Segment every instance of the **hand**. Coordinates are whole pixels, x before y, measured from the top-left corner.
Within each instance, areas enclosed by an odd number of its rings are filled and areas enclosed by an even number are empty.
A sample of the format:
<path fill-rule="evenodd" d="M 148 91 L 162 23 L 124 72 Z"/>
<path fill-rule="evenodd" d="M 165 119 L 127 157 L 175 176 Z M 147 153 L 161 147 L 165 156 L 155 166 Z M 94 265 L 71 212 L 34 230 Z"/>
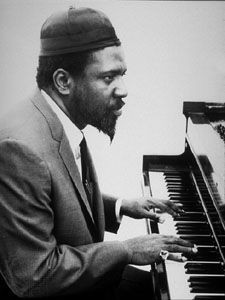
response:
<path fill-rule="evenodd" d="M 130 264 L 139 265 L 147 265 L 162 260 L 160 253 L 161 250 L 165 250 L 169 252 L 169 255 L 167 259 L 183 262 L 183 261 L 187 260 L 181 253 L 188 256 L 193 255 L 197 252 L 197 248 L 190 242 L 174 236 L 155 234 L 147 235 L 137 237 L 123 241 L 124 244 L 130 254 Z"/>
<path fill-rule="evenodd" d="M 162 223 L 163 221 L 162 217 L 158 214 L 150 210 L 155 207 L 160 213 L 166 212 L 173 216 L 176 216 L 184 212 L 182 208 L 182 204 L 176 204 L 169 200 L 152 198 L 153 197 L 140 197 L 142 198 L 127 199 L 123 199 L 120 211 L 122 215 L 125 215 L 136 219 L 147 218 L 154 220 L 158 222 Z"/>

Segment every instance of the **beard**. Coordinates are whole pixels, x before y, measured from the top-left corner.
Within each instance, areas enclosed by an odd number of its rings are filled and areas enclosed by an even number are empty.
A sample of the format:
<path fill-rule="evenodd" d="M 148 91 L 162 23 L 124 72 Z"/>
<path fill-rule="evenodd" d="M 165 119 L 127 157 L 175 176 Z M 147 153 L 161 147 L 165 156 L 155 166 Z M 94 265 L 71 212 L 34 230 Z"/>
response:
<path fill-rule="evenodd" d="M 116 131 L 116 125 L 118 117 L 113 111 L 124 105 L 124 103 L 121 99 L 116 101 L 122 103 L 117 103 L 117 107 L 111 105 L 107 105 L 104 97 L 80 85 L 80 86 L 76 88 L 73 92 L 71 102 L 70 100 L 70 105 L 69 109 L 71 114 L 73 115 L 73 120 L 78 119 L 86 125 L 91 125 L 96 128 L 101 132 L 109 136 L 111 143 L 113 139 Z"/>
<path fill-rule="evenodd" d="M 92 116 L 95 118 L 92 118 L 92 125 L 98 129 L 100 131 L 109 136 L 111 142 L 112 142 L 116 131 L 116 124 L 118 117 L 115 115 L 113 113 L 111 109 L 106 109 L 104 112 L 104 113 L 101 118 L 98 118 L 98 115 Z"/>

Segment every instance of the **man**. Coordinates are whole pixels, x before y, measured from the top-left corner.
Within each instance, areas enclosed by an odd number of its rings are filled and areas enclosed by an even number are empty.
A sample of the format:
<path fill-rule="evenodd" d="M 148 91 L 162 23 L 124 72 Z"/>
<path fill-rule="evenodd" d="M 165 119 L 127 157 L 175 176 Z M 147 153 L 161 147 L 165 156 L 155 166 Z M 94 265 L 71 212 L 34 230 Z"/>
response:
<path fill-rule="evenodd" d="M 41 27 L 41 48 L 37 73 L 37 81 L 38 89 L 32 97 L 24 102 L 2 121 L 0 137 L 0 268 L 2 276 L 13 293 L 20 297 L 45 297 L 67 295 L 80 296 L 97 294 L 106 299 L 115 294 L 119 296 L 120 280 L 127 265 L 145 265 L 161 260 L 161 250 L 170 252 L 168 258 L 179 261 L 184 260 L 180 254 L 189 255 L 196 251 L 193 245 L 186 241 L 172 236 L 146 235 L 123 241 L 103 241 L 105 229 L 116 233 L 122 214 L 135 218 L 150 218 L 159 222 L 161 217 L 150 210 L 155 207 L 173 215 L 182 213 L 182 208 L 166 200 L 141 198 L 127 199 L 117 199 L 111 196 L 101 194 L 90 153 L 81 130 L 88 124 L 93 126 L 105 133 L 113 140 L 117 118 L 121 115 L 121 111 L 127 92 L 122 78 L 127 69 L 121 44 L 109 19 L 101 12 L 87 8 L 71 9 L 51 15 Z"/>

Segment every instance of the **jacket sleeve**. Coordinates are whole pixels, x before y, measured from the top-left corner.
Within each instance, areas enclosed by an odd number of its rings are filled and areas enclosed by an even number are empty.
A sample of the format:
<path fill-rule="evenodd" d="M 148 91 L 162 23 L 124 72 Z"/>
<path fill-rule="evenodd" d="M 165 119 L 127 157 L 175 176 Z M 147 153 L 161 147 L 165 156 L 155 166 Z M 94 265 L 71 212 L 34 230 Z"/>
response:
<path fill-rule="evenodd" d="M 99 279 L 111 270 L 123 267 L 128 263 L 129 259 L 127 250 L 121 242 L 114 241 L 110 242 L 103 242 L 75 247 L 63 244 L 58 244 L 54 234 L 54 212 L 52 208 L 51 187 L 51 176 L 46 162 L 42 159 L 25 145 L 15 140 L 8 139 L 0 143 L 0 246 L 0 270 L 8 285 L 15 294 L 20 297 L 40 297 L 53 295 L 57 293 L 77 293 L 90 288 L 97 284 Z"/>
<path fill-rule="evenodd" d="M 117 220 L 116 216 L 116 212 L 115 205 L 117 200 L 118 199 L 113 196 L 106 194 L 102 194 L 102 197 L 104 205 L 105 219 L 105 229 L 110 232 L 115 233 L 118 231 L 120 224 Z"/>

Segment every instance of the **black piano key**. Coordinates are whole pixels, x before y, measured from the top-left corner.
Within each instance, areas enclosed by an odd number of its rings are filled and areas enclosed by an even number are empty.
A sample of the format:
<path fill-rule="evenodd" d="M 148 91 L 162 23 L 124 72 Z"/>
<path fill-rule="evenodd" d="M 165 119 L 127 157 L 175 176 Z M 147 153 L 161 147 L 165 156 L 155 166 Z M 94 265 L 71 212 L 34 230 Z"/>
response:
<path fill-rule="evenodd" d="M 192 182 L 189 180 L 191 179 L 184 176 L 174 176 L 176 175 L 170 176 L 165 176 L 165 175 L 164 173 L 164 178 L 165 182 L 182 182 L 183 185 L 189 186 L 193 186 Z"/>
<path fill-rule="evenodd" d="M 201 281 L 191 282 L 189 285 L 191 292 L 198 293 L 225 293 L 225 291 L 224 278 L 218 279 L 217 277 L 217 281 L 215 280 L 208 280 L 208 282 L 205 278 L 205 281 Z"/>
<path fill-rule="evenodd" d="M 181 235 L 182 235 L 182 231 L 183 233 L 184 231 L 183 236 L 184 234 L 189 235 L 207 235 L 209 234 L 209 230 L 208 228 L 204 228 L 198 227 L 200 228 L 196 228 L 193 226 L 182 226 L 180 227 L 176 227 L 176 232 Z"/>
<path fill-rule="evenodd" d="M 204 276 L 190 276 L 188 280 L 188 282 L 193 283 L 201 283 L 203 284 L 208 283 L 212 283 L 216 285 L 220 285 L 224 284 L 224 289 L 225 287 L 225 275 L 219 276 L 208 275 Z"/>
<path fill-rule="evenodd" d="M 164 175 L 168 177 L 175 177 L 173 176 L 178 177 L 184 177 L 186 178 L 187 176 L 184 171 L 180 171 L 176 170 L 177 171 L 173 171 L 167 170 L 169 171 L 164 171 Z"/>
<path fill-rule="evenodd" d="M 204 290 L 204 293 L 208 292 L 215 293 L 220 293 L 224 292 L 225 294 L 225 287 L 223 282 L 222 284 L 222 281 L 216 283 L 215 281 L 207 281 L 207 279 L 204 283 L 204 281 L 197 282 L 191 282 L 189 285 L 190 288 L 192 289 L 196 289 L 196 291 L 201 292 Z"/>
<path fill-rule="evenodd" d="M 196 194 L 192 192 L 190 193 L 189 191 L 185 191 L 179 192 L 181 191 L 174 191 L 176 190 L 172 191 L 168 193 L 172 198 L 172 196 L 176 196 L 191 197 L 192 195 L 194 196 L 198 196 L 197 192 Z"/>
<path fill-rule="evenodd" d="M 207 247 L 202 246 L 198 246 L 198 251 L 194 256 L 188 257 L 189 260 L 200 261 L 209 261 L 207 262 L 221 261 L 221 257 L 216 247 L 215 246 Z"/>
<path fill-rule="evenodd" d="M 221 246 L 225 246 L 225 235 L 217 235 L 218 240 Z"/>
<path fill-rule="evenodd" d="M 212 236 L 208 235 L 180 235 L 180 237 L 193 243 L 193 244 L 200 245 L 214 245 L 215 242 Z"/>
<path fill-rule="evenodd" d="M 203 221 L 178 221 L 174 223 L 175 227 L 192 227 L 196 228 L 199 227 L 201 228 L 206 227 L 208 228 L 209 226 L 207 222 Z"/>
<path fill-rule="evenodd" d="M 172 192 L 189 193 L 189 194 L 194 191 L 188 187 L 182 186 L 183 185 L 179 186 L 167 185 L 167 189 L 168 191 L 174 193 Z"/>
<path fill-rule="evenodd" d="M 189 211 L 195 211 L 195 208 L 199 208 L 201 212 L 202 211 L 203 213 L 203 210 L 202 205 L 198 202 L 192 199 L 188 198 L 176 197 L 178 198 L 169 198 L 171 202 L 176 203 L 180 203 L 187 207 Z"/>
<path fill-rule="evenodd" d="M 179 235 L 190 234 L 188 235 L 193 234 L 191 235 L 198 234 L 206 234 L 210 231 L 208 229 L 200 228 L 196 228 L 192 227 L 194 228 L 177 228 L 176 231 Z"/>
<path fill-rule="evenodd" d="M 174 217 L 174 221 L 180 221 L 184 220 L 195 221 L 206 221 L 207 219 L 204 213 L 202 212 L 192 212 L 194 211 L 190 212 L 191 211 L 183 213 L 179 216 Z"/>
<path fill-rule="evenodd" d="M 185 183 L 181 181 L 174 181 L 166 180 L 166 186 L 175 187 L 181 187 L 186 189 L 187 187 L 187 189 L 195 191 L 195 187 L 191 185 Z"/>
<path fill-rule="evenodd" d="M 205 295 L 198 295 L 200 296 L 195 296 L 193 300 L 224 300 L 225 298 L 225 296 L 223 295 L 209 295 L 211 296 Z"/>
<path fill-rule="evenodd" d="M 198 213 L 202 212 L 202 208 L 197 206 L 198 205 L 193 204 L 195 205 L 187 205 L 183 203 L 180 204 L 182 204 L 182 208 L 184 211 L 186 213 L 194 210 L 196 212 L 200 212 Z"/>
<path fill-rule="evenodd" d="M 217 287 L 206 285 L 208 286 L 201 287 L 203 286 L 199 286 L 191 287 L 190 292 L 193 293 L 225 293 L 225 289 L 222 287 Z"/>
<path fill-rule="evenodd" d="M 168 183 L 167 182 L 166 187 L 169 191 L 174 192 L 172 191 L 176 192 L 176 190 L 181 191 L 179 190 L 183 191 L 182 190 L 186 192 L 186 191 L 190 193 L 190 194 L 193 193 L 194 195 L 195 191 L 194 189 L 187 186 L 185 186 L 181 184 L 175 184 L 177 185 Z"/>
<path fill-rule="evenodd" d="M 179 194 L 180 195 L 182 194 L 184 196 L 190 196 L 188 197 L 193 196 L 198 197 L 198 193 L 196 191 L 188 189 L 185 189 L 183 192 L 177 191 L 174 189 L 174 191 L 171 187 L 170 190 L 171 190 L 170 192 L 171 196 L 175 195 L 175 196 Z M 167 188 L 168 190 L 168 187 Z"/>
<path fill-rule="evenodd" d="M 195 187 L 182 181 L 175 183 L 177 182 L 172 183 L 174 182 L 170 182 L 166 181 L 166 186 L 175 187 L 181 187 L 187 189 L 191 191 L 193 191 L 194 194 L 196 192 Z"/>
<path fill-rule="evenodd" d="M 175 202 L 184 203 L 182 204 L 193 205 L 191 204 L 199 206 L 200 205 L 201 209 L 202 207 L 201 203 L 197 200 L 192 198 L 191 196 L 187 195 L 183 195 L 183 196 L 179 194 L 173 194 L 173 195 L 170 193 L 168 194 L 170 201 Z"/>
<path fill-rule="evenodd" d="M 178 227 L 194 227 L 209 228 L 209 226 L 207 222 L 205 221 L 193 221 L 195 222 L 191 221 L 177 221 L 176 223 L 175 221 L 175 226 Z"/>
<path fill-rule="evenodd" d="M 208 224 L 206 223 L 208 222 L 197 222 L 185 221 L 187 222 L 183 221 L 184 222 L 180 221 L 175 223 L 175 227 L 180 228 L 199 228 L 209 230 L 210 228 Z"/>
<path fill-rule="evenodd" d="M 205 224 L 202 226 L 201 224 L 197 225 L 196 222 L 193 222 L 193 225 L 192 222 L 187 222 L 187 224 L 176 224 L 175 227 L 178 232 L 181 232 L 183 230 L 192 232 L 193 230 L 195 234 L 199 235 L 200 234 L 209 235 L 211 234 L 211 230 L 210 227 Z"/>
<path fill-rule="evenodd" d="M 199 200 L 198 194 L 193 192 L 191 193 L 183 193 L 183 194 L 182 196 L 181 193 L 176 192 L 172 193 L 174 192 L 170 193 L 170 196 L 173 197 L 177 197 L 181 196 L 179 197 L 183 196 L 181 197 L 184 199 L 186 198 L 194 200 Z"/>
<path fill-rule="evenodd" d="M 199 224 L 198 226 L 195 222 L 194 224 L 177 224 L 175 225 L 176 231 L 179 235 L 186 234 L 193 235 L 195 234 L 199 235 L 205 234 L 203 235 L 208 235 L 212 232 L 211 231 L 209 226 L 202 226 Z M 191 223 L 190 221 L 189 223 Z"/>
<path fill-rule="evenodd" d="M 184 266 L 186 270 L 185 271 L 186 274 L 214 274 L 221 275 L 225 274 L 225 270 L 222 264 L 223 263 L 218 262 L 210 263 L 207 262 L 201 263 L 200 262 L 196 263 L 187 262 Z"/>
<path fill-rule="evenodd" d="M 184 211 L 183 215 L 186 213 L 193 211 L 198 212 L 196 213 L 200 213 L 202 212 L 202 208 L 197 206 L 198 205 L 192 204 L 194 205 L 190 204 L 183 203 L 179 201 L 180 202 L 175 202 L 176 204 L 179 203 L 182 205 L 182 208 Z"/>
<path fill-rule="evenodd" d="M 177 188 L 171 187 L 167 187 L 167 190 L 168 194 L 172 196 L 172 195 L 177 194 L 175 195 L 180 194 L 181 196 L 184 195 L 182 196 L 187 196 L 191 199 L 192 194 L 193 194 L 189 189 L 181 187 L 175 187 Z"/>
<path fill-rule="evenodd" d="M 188 201 L 190 202 L 177 200 L 169 200 L 172 202 L 176 204 L 182 204 L 182 207 L 188 211 L 202 212 L 203 210 L 201 206 L 197 203 L 192 202 Z"/>
<path fill-rule="evenodd" d="M 187 181 L 187 177 L 182 174 L 168 174 L 164 173 L 164 178 L 167 180 L 183 180 L 184 182 Z"/>

